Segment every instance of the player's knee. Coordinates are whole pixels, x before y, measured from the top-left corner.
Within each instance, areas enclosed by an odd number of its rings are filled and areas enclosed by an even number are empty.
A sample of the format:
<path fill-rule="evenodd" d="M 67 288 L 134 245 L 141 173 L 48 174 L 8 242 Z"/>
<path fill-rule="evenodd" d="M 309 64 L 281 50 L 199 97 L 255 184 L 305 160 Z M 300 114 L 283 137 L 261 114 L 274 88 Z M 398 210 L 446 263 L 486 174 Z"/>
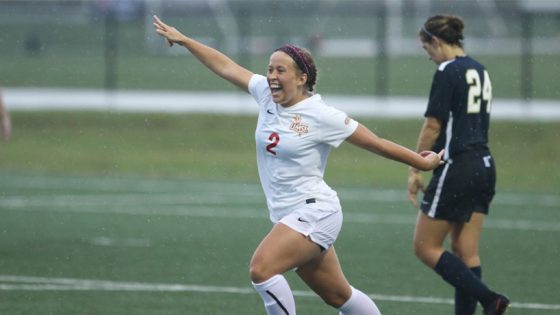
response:
<path fill-rule="evenodd" d="M 454 254 L 459 257 L 464 264 L 470 267 L 471 266 L 479 266 L 480 264 L 480 256 L 477 254 L 466 254 L 459 252 Z"/>
<path fill-rule="evenodd" d="M 254 262 L 251 262 L 249 269 L 249 273 L 251 281 L 254 283 L 261 283 L 269 279 L 274 275 L 267 271 L 266 265 Z"/>
<path fill-rule="evenodd" d="M 417 258 L 425 264 L 431 267 L 435 266 L 442 252 L 441 248 L 433 246 L 419 242 L 414 242 L 414 253 Z"/>
<path fill-rule="evenodd" d="M 461 247 L 456 244 L 451 243 L 451 247 L 453 254 L 460 258 L 467 266 L 478 266 L 480 263 L 480 258 L 477 252 L 475 251 L 465 250 Z"/>
<path fill-rule="evenodd" d="M 468 260 L 471 258 L 472 254 L 470 254 L 467 252 L 460 246 L 454 243 L 451 244 L 451 249 L 454 255 L 458 257 L 464 262 L 466 261 L 464 260 Z"/>
<path fill-rule="evenodd" d="M 321 297 L 325 303 L 335 308 L 339 308 L 346 303 L 350 297 L 350 295 L 343 292 L 336 292 L 332 291 L 334 292 L 329 292 L 322 295 Z"/>
<path fill-rule="evenodd" d="M 427 250 L 427 246 L 421 242 L 414 240 L 413 245 L 413 250 L 416 257 L 420 259 L 426 255 Z"/>

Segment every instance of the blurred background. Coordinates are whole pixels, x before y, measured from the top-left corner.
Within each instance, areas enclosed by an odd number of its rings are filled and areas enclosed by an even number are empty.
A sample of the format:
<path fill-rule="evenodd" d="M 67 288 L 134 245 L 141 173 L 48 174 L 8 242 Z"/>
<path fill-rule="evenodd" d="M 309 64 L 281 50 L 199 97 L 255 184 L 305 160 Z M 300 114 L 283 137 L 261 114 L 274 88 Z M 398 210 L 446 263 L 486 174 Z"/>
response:
<path fill-rule="evenodd" d="M 436 65 L 428 59 L 417 38 L 418 29 L 428 17 L 436 13 L 457 14 L 465 20 L 465 51 L 483 63 L 491 74 L 493 90 L 492 118 L 507 125 L 494 124 L 491 141 L 498 156 L 507 156 L 501 170 L 513 180 L 503 182 L 504 186 L 554 190 L 560 183 L 560 176 L 549 176 L 544 167 L 559 157 L 560 148 L 546 141 L 558 136 L 557 124 L 560 120 L 560 2 L 553 0 L 489 0 L 467 1 L 415 0 L 285 0 L 279 1 L 247 0 L 21 0 L 15 1 L 1 0 L 0 5 L 0 85 L 5 105 L 13 115 L 13 140 L 8 150 L 4 150 L 0 168 L 9 171 L 101 172 L 105 174 L 133 173 L 223 178 L 225 174 L 236 174 L 233 178 L 256 179 L 254 165 L 219 161 L 223 147 L 240 148 L 238 162 L 252 157 L 252 123 L 256 110 L 250 97 L 209 71 L 181 46 L 169 47 L 154 30 L 151 16 L 156 15 L 185 34 L 224 52 L 239 63 L 257 73 L 265 73 L 271 51 L 288 41 L 309 48 L 315 57 L 319 72 L 317 90 L 329 103 L 360 119 L 378 119 L 369 126 L 380 134 L 414 148 Z M 159 139 L 175 139 L 174 134 L 193 137 L 181 141 L 182 150 L 190 150 L 185 156 L 156 152 L 140 153 L 141 146 L 133 144 L 138 137 L 117 142 L 112 133 L 151 132 L 159 144 L 167 143 L 170 150 L 177 150 L 177 143 Z M 170 113 L 195 114 L 227 115 L 219 119 L 211 116 L 186 125 L 197 126 L 191 133 L 170 128 L 165 137 L 157 127 L 177 124 L 168 121 L 154 124 L 154 114 Z M 400 185 L 400 177 L 389 174 L 398 166 L 379 167 L 381 181 L 362 176 L 364 166 L 352 159 L 355 169 L 333 170 L 333 177 L 355 174 L 350 182 L 369 183 Z M 64 142 L 67 146 L 45 145 L 45 133 L 60 129 L 69 121 L 82 121 L 78 134 L 63 132 L 51 137 L 54 144 Z M 218 120 L 224 125 L 248 130 L 236 146 L 219 134 Z M 93 141 L 104 141 L 104 146 L 118 148 L 120 154 L 100 155 L 97 151 L 79 155 L 70 152 L 90 152 Z M 45 161 L 35 154 L 38 138 L 46 154 L 57 148 L 56 158 Z M 207 136 L 214 132 L 216 147 L 199 148 L 193 144 L 211 141 L 199 136 L 202 132 Z M 86 139 L 79 138 L 86 125 L 102 131 Z M 144 167 L 146 154 L 152 156 L 150 172 Z M 110 130 L 123 123 L 129 126 L 122 130 Z M 108 116 L 103 118 L 91 116 L 91 111 Z M 124 113 L 137 113 L 137 117 L 125 117 Z M 253 116 L 232 119 L 231 115 Z M 224 166 L 232 164 L 231 170 L 224 171 Z"/>
<path fill-rule="evenodd" d="M 244 0 L 59 0 L 11 1 L 1 0 L 0 5 L 0 57 L 1 85 L 5 87 L 48 87 L 151 90 L 235 90 L 230 86 L 198 68 L 188 67 L 191 57 L 180 47 L 168 49 L 152 28 L 152 15 L 156 14 L 188 35 L 221 50 L 255 72 L 264 73 L 269 52 L 280 45 L 289 42 L 308 47 L 317 58 L 320 72 L 319 90 L 324 93 L 390 96 L 408 95 L 425 97 L 434 67 L 427 59 L 416 37 L 418 30 L 427 17 L 436 13 L 459 14 L 465 21 L 465 45 L 467 52 L 487 65 L 492 75 L 495 98 L 540 99 L 559 100 L 560 92 L 556 80 L 560 65 L 560 3 L 553 0 L 487 0 L 465 1 L 425 0 L 284 0 L 280 1 Z M 183 54 L 186 58 L 173 58 Z"/>
<path fill-rule="evenodd" d="M 560 145 L 560 1 L 556 0 L 149 0 L 12 0 L 0 0 L 0 85 L 2 99 L 11 116 L 12 138 L 0 140 L 0 314 L 262 314 L 262 302 L 247 279 L 247 265 L 254 248 L 271 227 L 255 163 L 254 133 L 256 108 L 252 99 L 206 69 L 182 47 L 168 47 L 154 31 L 151 20 L 154 13 L 189 36 L 221 50 L 255 73 L 265 73 L 271 51 L 288 41 L 311 49 L 319 70 L 317 90 L 328 103 L 347 112 L 378 135 L 414 149 L 436 65 L 428 59 L 416 36 L 425 19 L 436 13 L 458 14 L 465 20 L 465 51 L 486 66 L 492 79 L 493 93 L 490 145 L 498 172 L 497 193 L 485 226 L 481 247 L 485 281 L 514 300 L 510 314 L 559 314 L 560 218 Z M 384 314 L 451 314 L 453 293 L 449 286 L 413 257 L 411 243 L 416 211 L 406 200 L 407 167 L 345 144 L 331 154 L 325 177 L 341 198 L 346 222 L 336 247 L 351 283 L 374 297 Z M 337 312 L 323 304 L 298 278 L 288 274 L 301 314 L 329 314 Z"/>

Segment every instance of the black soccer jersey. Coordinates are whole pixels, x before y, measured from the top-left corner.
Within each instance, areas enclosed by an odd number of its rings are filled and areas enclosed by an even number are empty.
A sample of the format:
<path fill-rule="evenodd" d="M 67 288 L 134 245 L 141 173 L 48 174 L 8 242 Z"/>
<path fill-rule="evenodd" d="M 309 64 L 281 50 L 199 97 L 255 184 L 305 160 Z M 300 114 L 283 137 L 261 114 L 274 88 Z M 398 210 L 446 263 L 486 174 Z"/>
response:
<path fill-rule="evenodd" d="M 489 76 L 483 65 L 466 55 L 440 64 L 434 76 L 430 93 L 429 102 L 424 117 L 436 117 L 442 122 L 441 132 L 434 145 L 432 150 L 438 152 L 442 149 L 446 149 L 445 156 L 448 158 L 468 149 L 478 147 L 487 148 L 491 101 L 492 97 L 492 88 Z"/>

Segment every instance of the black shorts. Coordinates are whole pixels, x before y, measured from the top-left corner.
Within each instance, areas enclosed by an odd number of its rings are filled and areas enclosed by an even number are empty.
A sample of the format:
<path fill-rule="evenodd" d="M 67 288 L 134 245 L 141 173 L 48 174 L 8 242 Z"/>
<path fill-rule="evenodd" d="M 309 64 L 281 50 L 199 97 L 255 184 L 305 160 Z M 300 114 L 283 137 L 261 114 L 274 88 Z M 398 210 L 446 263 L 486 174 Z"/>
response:
<path fill-rule="evenodd" d="M 466 151 L 454 156 L 435 170 L 422 200 L 421 209 L 425 214 L 432 218 L 457 222 L 468 222 L 473 212 L 488 214 L 490 203 L 495 193 L 496 177 L 495 163 L 488 150 L 477 150 L 475 151 Z"/>

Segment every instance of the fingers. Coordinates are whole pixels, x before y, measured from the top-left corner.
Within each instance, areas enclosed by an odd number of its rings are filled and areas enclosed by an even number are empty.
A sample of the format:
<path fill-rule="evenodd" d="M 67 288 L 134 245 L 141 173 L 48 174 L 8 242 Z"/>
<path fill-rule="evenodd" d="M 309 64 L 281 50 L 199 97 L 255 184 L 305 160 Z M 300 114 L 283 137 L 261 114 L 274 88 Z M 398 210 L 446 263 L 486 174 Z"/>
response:
<path fill-rule="evenodd" d="M 417 200 L 417 196 L 419 190 L 423 192 L 425 191 L 423 182 L 420 174 L 418 173 L 411 173 L 409 174 L 408 183 L 408 199 L 415 208 L 419 207 Z"/>
<path fill-rule="evenodd" d="M 416 187 L 412 189 L 409 189 L 408 192 L 408 199 L 411 204 L 416 208 L 418 208 L 417 195 L 417 191 Z"/>
<path fill-rule="evenodd" d="M 408 186 L 407 197 L 410 203 L 415 207 L 417 207 L 417 197 L 418 187 L 418 183 L 414 177 L 409 177 L 408 184 Z"/>
<path fill-rule="evenodd" d="M 162 35 L 170 29 L 170 27 L 164 23 L 155 15 L 153 17 L 154 21 L 153 24 L 156 29 L 156 30 L 158 33 L 158 34 Z"/>
<path fill-rule="evenodd" d="M 165 35 L 169 28 L 170 27 L 163 22 L 155 15 L 153 15 L 154 24 L 153 22 L 153 24 L 156 29 L 156 32 L 160 35 L 166 37 L 166 42 L 169 47 L 172 47 L 174 43 Z"/>
<path fill-rule="evenodd" d="M 423 151 L 419 153 L 421 156 L 425 158 L 428 157 L 432 158 L 433 156 L 434 160 L 436 155 L 437 155 L 439 162 L 438 164 L 440 165 L 444 164 L 444 155 L 445 151 L 443 148 L 439 153 L 435 154 L 437 153 L 430 151 Z"/>
<path fill-rule="evenodd" d="M 164 29 L 168 27 L 165 23 L 160 20 L 156 15 L 153 15 L 154 23 L 154 25 L 160 27 Z"/>
<path fill-rule="evenodd" d="M 409 192 L 408 195 L 408 199 L 415 208 L 418 208 L 417 195 L 414 193 Z"/>

